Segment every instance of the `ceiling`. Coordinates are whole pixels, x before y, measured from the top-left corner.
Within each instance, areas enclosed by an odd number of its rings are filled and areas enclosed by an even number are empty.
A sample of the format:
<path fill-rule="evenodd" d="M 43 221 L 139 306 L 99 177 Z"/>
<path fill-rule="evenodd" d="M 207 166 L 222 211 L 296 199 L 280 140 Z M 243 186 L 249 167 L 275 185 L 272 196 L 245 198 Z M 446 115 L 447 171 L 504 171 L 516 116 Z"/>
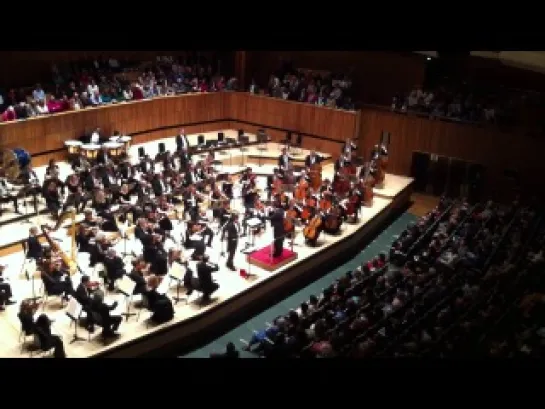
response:
<path fill-rule="evenodd" d="M 470 51 L 471 56 L 491 59 L 495 59 L 508 66 L 529 70 L 541 73 L 545 73 L 545 51 Z M 437 51 L 414 51 L 417 53 L 428 56 L 436 59 L 439 55 Z"/>

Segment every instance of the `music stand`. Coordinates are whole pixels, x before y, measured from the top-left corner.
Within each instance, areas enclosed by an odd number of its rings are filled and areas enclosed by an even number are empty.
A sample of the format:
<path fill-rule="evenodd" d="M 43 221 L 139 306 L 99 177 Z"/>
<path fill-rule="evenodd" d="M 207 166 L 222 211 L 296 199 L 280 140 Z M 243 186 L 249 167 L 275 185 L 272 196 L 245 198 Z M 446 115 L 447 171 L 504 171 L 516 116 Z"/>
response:
<path fill-rule="evenodd" d="M 125 296 L 126 307 L 126 311 L 120 314 L 125 317 L 127 322 L 130 317 L 137 314 L 130 311 L 133 294 L 136 284 L 129 276 L 124 274 L 118 283 L 117 287 L 119 292 Z"/>
<path fill-rule="evenodd" d="M 66 314 L 74 325 L 74 333 L 72 339 L 69 343 L 71 344 L 77 341 L 84 341 L 86 340 L 78 335 L 78 321 L 80 317 L 81 313 L 83 309 L 82 305 L 74 298 L 76 297 L 71 297 L 69 301 L 65 312 Z"/>
<path fill-rule="evenodd" d="M 128 238 L 127 234 L 128 228 L 128 220 L 126 220 L 124 224 L 122 226 L 118 226 L 121 237 L 123 241 L 123 250 L 121 254 L 122 254 L 124 259 L 126 257 L 132 254 L 128 252 L 127 251 L 127 242 Z"/>
<path fill-rule="evenodd" d="M 180 297 L 180 289 L 183 282 L 186 271 L 186 267 L 185 267 L 178 263 L 174 262 L 169 272 L 169 276 L 171 280 L 176 280 L 176 296 L 173 298 L 176 304 L 181 301 L 185 301 L 187 304 L 187 298 Z"/>
<path fill-rule="evenodd" d="M 22 221 L 22 223 L 34 224 L 29 220 L 28 206 L 27 201 L 28 196 L 28 192 L 25 188 L 23 196 L 23 202 L 25 209 L 25 217 Z"/>
<path fill-rule="evenodd" d="M 26 279 L 31 281 L 31 287 L 32 297 L 30 298 L 32 301 L 36 301 L 42 297 L 36 296 L 35 289 L 35 284 L 34 282 L 37 269 L 36 261 L 34 259 L 30 259 L 26 258 L 26 253 L 25 255 L 25 259 L 23 263 L 23 268 L 25 275 Z"/>
<path fill-rule="evenodd" d="M 246 255 L 246 259 L 248 267 L 247 277 L 254 276 L 256 275 L 251 273 L 251 269 L 250 256 L 258 250 L 254 247 L 249 247 L 244 249 L 241 252 Z"/>

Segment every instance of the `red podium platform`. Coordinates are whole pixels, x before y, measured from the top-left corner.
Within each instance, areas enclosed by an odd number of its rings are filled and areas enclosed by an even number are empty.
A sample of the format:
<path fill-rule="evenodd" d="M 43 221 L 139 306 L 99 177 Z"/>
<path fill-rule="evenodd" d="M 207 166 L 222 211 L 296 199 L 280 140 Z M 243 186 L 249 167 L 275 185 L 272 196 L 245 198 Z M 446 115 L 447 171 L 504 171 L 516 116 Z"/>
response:
<path fill-rule="evenodd" d="M 257 266 L 265 270 L 269 271 L 273 271 L 279 268 L 288 263 L 297 259 L 297 254 L 289 249 L 284 248 L 282 253 L 280 257 L 271 258 L 271 245 L 268 245 L 258 250 L 257 250 L 248 256 L 248 262 L 253 265 Z"/>

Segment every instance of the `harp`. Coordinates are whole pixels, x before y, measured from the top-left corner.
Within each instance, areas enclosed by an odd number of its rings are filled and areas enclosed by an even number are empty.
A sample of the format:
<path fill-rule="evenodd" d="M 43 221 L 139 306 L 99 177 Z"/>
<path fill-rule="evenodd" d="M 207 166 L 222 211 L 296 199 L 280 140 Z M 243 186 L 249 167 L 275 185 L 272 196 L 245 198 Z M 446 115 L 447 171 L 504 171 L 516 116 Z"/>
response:
<path fill-rule="evenodd" d="M 46 225 L 42 225 L 41 228 L 43 234 L 53 251 L 58 252 L 69 271 L 71 276 L 77 271 L 76 254 L 76 247 L 75 238 L 76 230 L 75 221 L 76 215 L 74 210 L 70 210 L 61 214 L 55 226 L 52 228 Z M 71 247 L 70 254 L 66 254 L 60 247 L 51 237 L 49 233 L 51 231 L 57 231 L 67 219 L 71 219 L 70 235 L 71 239 Z"/>

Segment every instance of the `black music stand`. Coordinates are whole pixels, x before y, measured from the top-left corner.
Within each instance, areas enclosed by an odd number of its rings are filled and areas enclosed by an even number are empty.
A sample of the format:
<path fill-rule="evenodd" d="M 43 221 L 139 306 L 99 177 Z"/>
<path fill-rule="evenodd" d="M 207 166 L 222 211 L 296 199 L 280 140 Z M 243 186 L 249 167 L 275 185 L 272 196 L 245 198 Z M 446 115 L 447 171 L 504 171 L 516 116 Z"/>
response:
<path fill-rule="evenodd" d="M 134 288 L 136 287 L 136 283 L 127 275 L 123 275 L 117 288 L 119 292 L 125 296 L 126 307 L 126 311 L 120 314 L 126 318 L 126 322 L 132 316 L 138 315 L 130 310 Z"/>
<path fill-rule="evenodd" d="M 23 264 L 24 273 L 27 280 L 27 281 L 31 281 L 31 289 L 32 297 L 26 299 L 29 299 L 34 302 L 42 297 L 36 296 L 35 287 L 35 277 L 34 277 L 36 270 L 36 268 L 34 268 L 34 272 L 33 270 L 31 275 L 28 270 L 28 264 L 29 260 L 33 260 L 35 259 L 30 259 L 26 257 L 26 250 L 25 253 L 25 258 Z M 34 263 L 35 265 L 35 260 Z"/>
<path fill-rule="evenodd" d="M 174 297 L 173 298 L 176 304 L 181 301 L 186 301 L 186 305 L 188 301 L 187 298 L 181 297 L 180 296 L 180 289 L 182 285 L 185 273 L 184 268 L 185 270 L 185 267 L 180 265 L 180 270 L 173 271 L 173 270 L 172 266 L 169 273 L 169 278 L 176 281 L 176 296 Z"/>
<path fill-rule="evenodd" d="M 78 322 L 82 312 L 83 308 L 81 304 L 73 296 L 69 302 L 67 308 L 66 314 L 74 325 L 74 333 L 72 338 L 69 343 L 71 344 L 77 341 L 84 341 L 86 340 L 78 335 Z"/>

